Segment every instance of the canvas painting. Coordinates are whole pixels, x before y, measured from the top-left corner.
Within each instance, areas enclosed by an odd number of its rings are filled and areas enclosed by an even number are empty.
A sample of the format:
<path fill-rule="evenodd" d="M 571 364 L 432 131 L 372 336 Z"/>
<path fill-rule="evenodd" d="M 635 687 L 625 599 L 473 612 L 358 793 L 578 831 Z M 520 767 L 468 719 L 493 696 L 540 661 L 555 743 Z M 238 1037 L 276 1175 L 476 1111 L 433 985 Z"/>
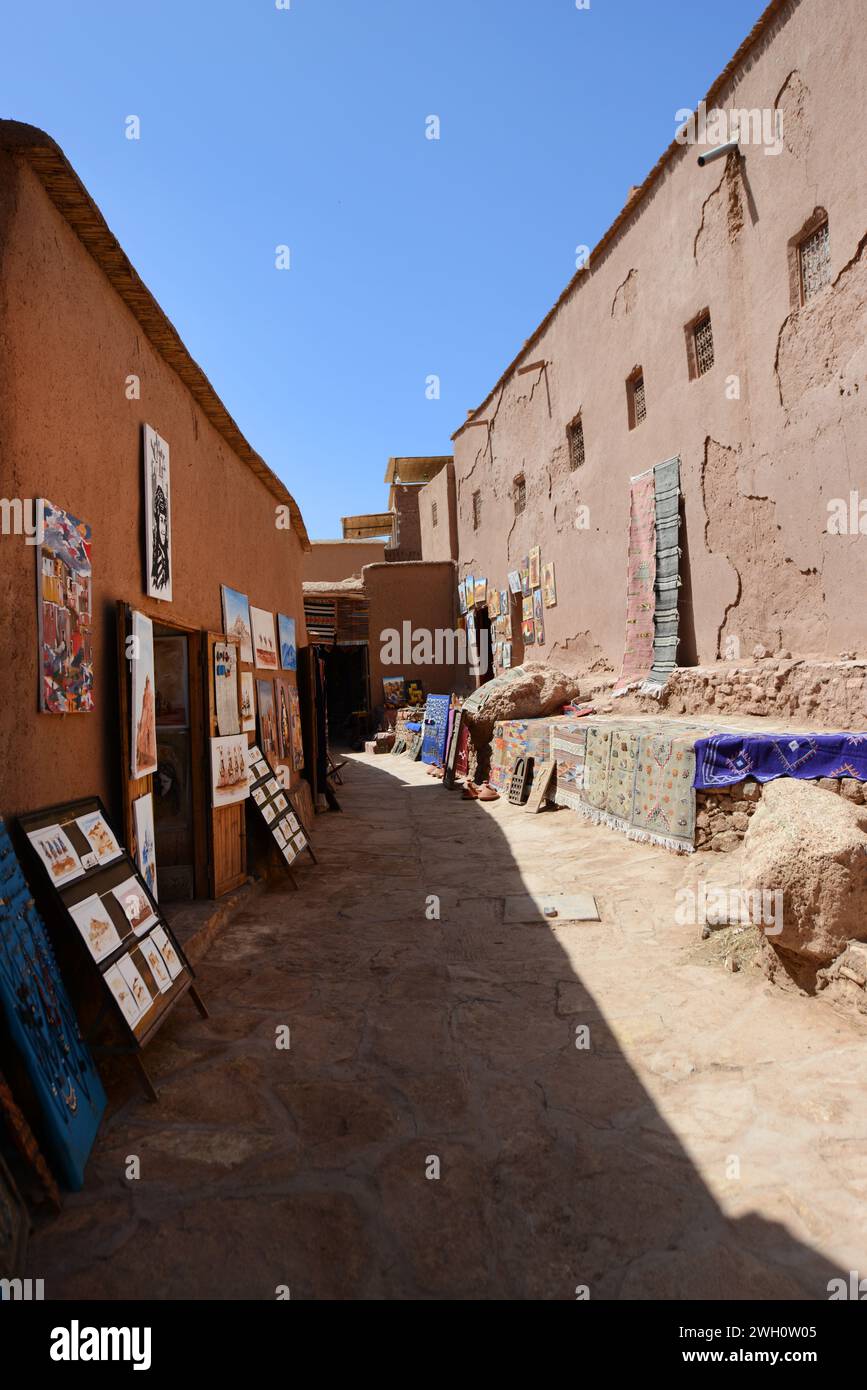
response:
<path fill-rule="evenodd" d="M 466 603 L 468 611 L 473 608 L 475 601 L 475 580 L 472 575 L 468 575 L 464 580 L 465 587 Z"/>
<path fill-rule="evenodd" d="M 111 890 L 120 905 L 136 936 L 140 936 L 149 928 L 156 924 L 157 920 L 146 894 L 133 876 Z"/>
<path fill-rule="evenodd" d="M 503 645 L 502 663 L 504 670 L 510 669 L 512 664 L 512 643 L 507 641 Z"/>
<path fill-rule="evenodd" d="M 69 908 L 70 913 L 94 960 L 98 963 L 120 946 L 122 939 L 101 900 L 98 894 L 94 894 Z"/>
<path fill-rule="evenodd" d="M 259 737 L 265 757 L 274 761 L 278 755 L 277 726 L 273 681 L 260 679 L 256 681 L 259 724 Z"/>
<path fill-rule="evenodd" d="M 528 564 L 528 560 L 524 560 L 520 571 L 521 583 L 521 592 L 524 597 L 530 595 L 532 591 L 530 583 L 530 578 Z"/>
<path fill-rule="evenodd" d="M 534 614 L 532 595 L 525 595 L 522 600 L 522 619 L 526 621 L 533 618 Z"/>
<path fill-rule="evenodd" d="M 153 999 L 138 968 L 130 955 L 126 954 L 118 960 L 117 967 L 127 984 L 138 1008 L 140 1018 L 149 1010 L 153 1003 Z"/>
<path fill-rule="evenodd" d="M 136 861 L 141 875 L 154 898 L 158 898 L 155 846 L 153 795 L 149 792 L 133 802 L 134 823 L 136 842 Z"/>
<path fill-rule="evenodd" d="M 141 944 L 142 953 L 157 986 L 162 993 L 167 992 L 171 987 L 172 979 L 161 953 L 151 933 Z"/>
<path fill-rule="evenodd" d="M 85 870 L 75 849 L 62 828 L 58 825 L 51 825 L 36 831 L 28 832 L 28 838 L 48 872 L 51 881 L 57 886 L 82 876 Z"/>
<path fill-rule="evenodd" d="M 246 756 L 247 743 L 245 734 L 236 734 L 210 739 L 211 763 L 212 805 L 216 808 L 232 804 L 246 799 L 249 794 L 249 775 Z"/>
<path fill-rule="evenodd" d="M 104 979 L 112 993 L 130 1027 L 134 1027 L 140 1018 L 140 1010 L 128 983 L 116 963 L 105 972 Z"/>
<path fill-rule="evenodd" d="M 146 528 L 146 592 L 148 596 L 167 601 L 172 601 L 171 516 L 169 446 L 150 425 L 144 425 L 145 514 Z"/>
<path fill-rule="evenodd" d="M 525 645 L 530 645 L 535 643 L 535 626 L 532 618 L 526 619 L 522 622 L 522 637 Z"/>
<path fill-rule="evenodd" d="M 241 689 L 240 724 L 242 732 L 255 732 L 256 715 L 254 678 L 252 672 L 241 672 Z"/>
<path fill-rule="evenodd" d="M 225 636 L 238 638 L 240 661 L 253 665 L 252 629 L 249 603 L 246 595 L 223 584 L 221 588 L 223 617 L 223 629 Z"/>
<path fill-rule="evenodd" d="M 509 592 L 508 588 L 500 589 L 499 597 L 500 617 L 502 618 L 509 613 L 510 604 L 509 599 Z"/>
<path fill-rule="evenodd" d="M 515 595 L 522 593 L 521 582 L 521 575 L 519 570 L 508 572 L 508 583 L 510 592 Z"/>
<path fill-rule="evenodd" d="M 383 684 L 384 704 L 389 707 L 401 707 L 406 701 L 406 685 L 404 676 L 383 677 Z"/>
<path fill-rule="evenodd" d="M 156 682 L 156 718 L 158 726 L 186 727 L 189 723 L 187 649 L 188 645 L 186 636 L 158 636 L 154 635 L 154 666 L 159 678 Z"/>
<path fill-rule="evenodd" d="M 458 592 L 459 610 L 462 614 L 466 612 L 467 607 L 465 580 L 461 580 L 458 584 Z"/>
<path fill-rule="evenodd" d="M 529 574 L 529 581 L 531 589 L 539 588 L 541 580 L 541 550 L 538 545 L 530 549 L 528 562 Z"/>
<path fill-rule="evenodd" d="M 254 663 L 258 668 L 279 670 L 279 664 L 275 636 L 274 618 L 272 613 L 251 605 L 250 612 L 251 616 L 253 639 Z"/>
<path fill-rule="evenodd" d="M 487 590 L 487 605 L 489 617 L 494 618 L 500 616 L 500 592 L 498 588 L 491 586 Z"/>
<path fill-rule="evenodd" d="M 42 712 L 57 713 L 91 712 L 94 708 L 93 675 L 91 527 L 45 499 L 39 505 L 42 514 L 43 532 L 41 543 L 36 547 L 38 571 L 38 623 L 40 658 L 39 707 Z"/>
<path fill-rule="evenodd" d="M 231 642 L 214 642 L 214 682 L 216 715 L 219 733 L 223 736 L 234 735 L 240 733 L 240 717 L 238 703 L 237 661 L 238 646 Z"/>
<path fill-rule="evenodd" d="M 295 619 L 278 612 L 277 617 L 277 623 L 279 643 L 280 665 L 283 670 L 297 670 L 296 629 Z"/>
<path fill-rule="evenodd" d="M 132 636 L 130 660 L 132 669 L 131 724 L 131 771 L 134 779 L 157 771 L 157 755 L 153 625 L 151 619 L 135 610 L 132 615 Z"/>
<path fill-rule="evenodd" d="M 474 598 L 474 602 L 476 606 L 484 606 L 486 602 L 487 592 L 487 582 L 486 578 L 477 578 L 475 579 Z"/>
<path fill-rule="evenodd" d="M 425 702 L 425 693 L 422 685 L 420 681 L 410 680 L 407 685 L 407 703 L 414 706 L 422 706 Z"/>
<path fill-rule="evenodd" d="M 76 819 L 76 823 L 88 842 L 99 863 L 107 863 L 123 855 L 123 850 L 100 812 L 92 812 Z"/>
<path fill-rule="evenodd" d="M 544 629 L 544 618 L 543 599 L 541 589 L 537 588 L 534 592 L 533 597 L 533 610 L 535 622 L 535 636 L 537 644 L 544 644 L 545 640 Z"/>
<path fill-rule="evenodd" d="M 542 590 L 545 607 L 551 607 L 556 606 L 556 589 L 554 563 L 549 561 L 542 568 Z"/>
<path fill-rule="evenodd" d="M 290 685 L 288 689 L 292 758 L 292 766 L 295 771 L 301 771 L 304 766 L 303 740 L 298 692 L 294 685 Z"/>
<path fill-rule="evenodd" d="M 292 736 L 291 732 L 289 682 L 282 678 L 274 678 L 274 693 L 277 733 L 277 742 L 279 756 L 286 759 L 291 759 Z"/>
<path fill-rule="evenodd" d="M 173 980 L 181 973 L 183 966 L 163 927 L 159 926 L 152 931 L 151 938 L 156 944 Z"/>

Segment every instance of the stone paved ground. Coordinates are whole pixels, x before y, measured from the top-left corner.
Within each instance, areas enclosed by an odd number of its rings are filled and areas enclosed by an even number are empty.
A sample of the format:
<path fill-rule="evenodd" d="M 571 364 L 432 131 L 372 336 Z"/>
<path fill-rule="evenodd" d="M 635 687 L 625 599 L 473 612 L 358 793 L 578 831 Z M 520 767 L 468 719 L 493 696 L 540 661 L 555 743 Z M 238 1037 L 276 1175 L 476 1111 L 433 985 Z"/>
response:
<path fill-rule="evenodd" d="M 863 1215 L 866 1120 L 863 1025 L 835 1015 L 824 1002 L 778 993 L 754 971 L 731 975 L 703 959 L 694 928 L 675 926 L 672 900 L 686 861 L 559 811 L 533 816 L 501 801 L 486 807 L 464 801 L 403 760 L 357 756 L 346 770 L 342 814 L 319 817 L 314 835 L 321 864 L 302 870 L 302 890 L 260 896 L 224 930 L 199 970 L 210 1022 L 184 1003 L 148 1053 L 162 1092 L 154 1107 L 125 1075 L 91 1161 L 87 1185 L 31 1242 L 29 1274 L 45 1278 L 48 1297 L 272 1299 L 281 1284 L 296 1298 L 573 1298 L 580 1283 L 595 1297 L 823 1298 L 837 1269 L 867 1271 Z M 526 888 L 595 892 L 603 921 L 584 925 L 503 925 L 503 896 Z M 441 896 L 441 921 L 424 917 L 429 893 Z M 291 1049 L 276 1050 L 275 1029 L 291 1028 Z M 141 1179 L 125 1178 L 126 1158 L 141 1157 Z M 579 1024 L 590 1025 L 589 1050 L 573 1045 Z M 430 1155 L 439 1158 L 440 1179 L 426 1178 Z"/>

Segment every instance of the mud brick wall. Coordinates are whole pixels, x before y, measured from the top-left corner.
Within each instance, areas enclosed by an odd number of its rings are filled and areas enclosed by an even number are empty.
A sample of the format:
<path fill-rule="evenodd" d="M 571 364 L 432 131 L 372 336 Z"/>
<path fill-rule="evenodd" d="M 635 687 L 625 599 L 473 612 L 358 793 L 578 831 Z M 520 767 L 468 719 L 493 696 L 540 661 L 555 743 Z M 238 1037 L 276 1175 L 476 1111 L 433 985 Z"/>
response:
<path fill-rule="evenodd" d="M 725 852 L 738 848 L 761 798 L 762 785 L 750 778 L 740 783 L 711 791 L 701 790 L 696 791 L 697 805 L 695 846 L 697 850 Z M 841 795 L 857 804 L 867 804 L 867 784 L 855 778 L 830 778 L 811 779 L 818 786 L 835 795 Z"/>
<path fill-rule="evenodd" d="M 749 662 L 677 669 L 660 701 L 641 701 L 650 710 L 664 708 L 671 714 L 707 713 L 760 715 L 779 722 L 800 722 L 814 728 L 832 728 L 838 730 L 863 730 L 867 724 L 867 661 L 846 660 L 823 662 L 776 657 Z"/>

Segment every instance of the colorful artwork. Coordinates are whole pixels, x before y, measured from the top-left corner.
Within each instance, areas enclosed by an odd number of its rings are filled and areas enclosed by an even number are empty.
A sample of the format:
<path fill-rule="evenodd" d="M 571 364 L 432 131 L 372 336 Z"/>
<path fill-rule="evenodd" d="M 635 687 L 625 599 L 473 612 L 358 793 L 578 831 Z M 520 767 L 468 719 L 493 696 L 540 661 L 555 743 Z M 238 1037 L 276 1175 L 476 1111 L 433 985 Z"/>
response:
<path fill-rule="evenodd" d="M 93 894 L 82 901 L 70 907 L 69 911 L 93 958 L 98 963 L 121 945 L 122 939 L 98 894 Z"/>
<path fill-rule="evenodd" d="M 522 598 L 522 617 L 523 621 L 527 621 L 533 617 L 533 600 L 532 595 L 527 595 Z"/>
<path fill-rule="evenodd" d="M 554 562 L 548 562 L 542 568 L 542 590 L 545 607 L 555 607 L 557 602 L 556 593 Z"/>
<path fill-rule="evenodd" d="M 529 561 L 525 559 L 520 570 L 521 584 L 521 592 L 524 597 L 532 593 L 530 582 L 529 568 L 528 567 Z"/>
<path fill-rule="evenodd" d="M 82 1188 L 84 1169 L 107 1100 L 56 963 L 51 942 L 2 820 L 0 820 L 0 1007 L 10 1053 L 16 1054 L 27 1076 L 32 1099 L 40 1118 L 40 1136 L 58 1175 L 73 1191 Z M 7 1266 L 3 1274 L 16 1272 Z"/>
<path fill-rule="evenodd" d="M 251 672 L 241 672 L 241 690 L 240 723 L 242 732 L 254 732 L 256 717 L 255 691 L 254 678 Z"/>
<path fill-rule="evenodd" d="M 215 808 L 233 804 L 246 799 L 249 794 L 249 776 L 246 757 L 247 745 L 246 735 L 238 734 L 210 739 L 212 803 Z"/>
<path fill-rule="evenodd" d="M 76 824 L 87 840 L 99 863 L 107 863 L 123 855 L 123 850 L 100 812 L 93 812 L 76 819 Z"/>
<path fill-rule="evenodd" d="M 531 645 L 535 643 L 535 626 L 533 618 L 523 620 L 522 625 L 522 637 L 525 645 Z"/>
<path fill-rule="evenodd" d="M 153 897 L 158 898 L 158 889 L 156 865 L 153 794 L 149 792 L 133 802 L 134 824 L 136 843 L 136 860 L 140 873 Z"/>
<path fill-rule="evenodd" d="M 465 588 L 466 603 L 468 611 L 474 606 L 475 600 L 475 580 L 472 575 L 468 575 L 464 580 Z"/>
<path fill-rule="evenodd" d="M 214 681 L 215 703 L 218 731 L 223 736 L 238 734 L 240 730 L 240 718 L 238 704 L 237 657 L 238 647 L 234 642 L 214 642 Z"/>
<path fill-rule="evenodd" d="M 62 828 L 55 824 L 28 833 L 28 838 L 46 869 L 52 882 L 57 886 L 82 876 L 85 870 L 76 851 Z"/>
<path fill-rule="evenodd" d="M 474 602 L 476 606 L 484 606 L 486 602 L 487 590 L 487 582 L 486 578 L 477 578 L 475 579 L 474 594 Z"/>
<path fill-rule="evenodd" d="M 530 549 L 528 563 L 530 589 L 535 589 L 540 586 L 541 574 L 541 550 L 538 545 Z"/>
<path fill-rule="evenodd" d="M 246 595 L 225 585 L 221 589 L 223 617 L 223 632 L 228 637 L 236 637 L 239 643 L 240 661 L 249 664 L 253 664 L 252 629 L 249 603 Z"/>
<path fill-rule="evenodd" d="M 533 597 L 533 614 L 535 622 L 535 633 L 536 643 L 541 645 L 545 642 L 543 601 L 541 589 L 537 588 L 534 592 Z"/>
<path fill-rule="evenodd" d="M 486 598 L 489 617 L 494 618 L 499 617 L 500 613 L 500 592 L 498 588 L 489 585 Z"/>
<path fill-rule="evenodd" d="M 154 650 L 156 718 L 157 726 L 186 727 L 189 723 L 188 690 L 187 638 L 183 636 L 162 636 L 154 635 Z"/>
<path fill-rule="evenodd" d="M 445 756 L 451 700 L 449 695 L 428 695 L 425 707 L 424 720 L 424 732 L 421 755 L 421 762 L 442 766 Z"/>
<path fill-rule="evenodd" d="M 522 592 L 521 579 L 521 572 L 518 570 L 508 572 L 508 582 L 510 593 L 517 595 Z"/>
<path fill-rule="evenodd" d="M 151 619 L 135 610 L 132 614 L 132 632 L 130 646 L 130 661 L 132 673 L 131 720 L 131 772 L 134 779 L 157 771 L 157 757 L 153 625 Z"/>
<path fill-rule="evenodd" d="M 38 581 L 38 622 L 40 653 L 40 711 L 52 713 L 76 713 L 93 711 L 94 706 L 93 691 L 91 527 L 46 500 L 38 504 L 42 517 L 42 539 L 37 549 Z"/>
<path fill-rule="evenodd" d="M 297 670 L 296 627 L 294 618 L 278 613 L 277 618 L 277 624 L 279 643 L 280 664 L 283 670 Z"/>
<path fill-rule="evenodd" d="M 172 601 L 170 472 L 169 461 L 169 445 L 146 423 L 144 430 L 145 517 L 146 525 L 146 592 L 148 596 L 167 601 Z"/>
<path fill-rule="evenodd" d="M 509 614 L 510 608 L 509 591 L 507 587 L 499 591 L 499 600 L 500 610 L 499 615 L 501 618 Z"/>
<path fill-rule="evenodd" d="M 384 704 L 389 707 L 401 707 L 406 701 L 406 684 L 404 676 L 393 676 L 391 677 L 383 677 L 383 684 Z"/>
<path fill-rule="evenodd" d="M 279 666 L 275 637 L 274 617 L 273 613 L 250 606 L 253 640 L 254 664 L 258 668 L 279 670 Z"/>
<path fill-rule="evenodd" d="M 157 920 L 146 894 L 135 878 L 131 877 L 111 890 L 114 896 L 120 905 L 136 936 L 140 936 L 150 927 L 156 924 Z"/>
<path fill-rule="evenodd" d="M 278 748 L 276 714 L 274 696 L 274 689 L 272 680 L 256 680 L 259 726 L 259 737 L 265 757 L 275 760 L 278 755 Z"/>
<path fill-rule="evenodd" d="M 420 706 L 424 704 L 425 700 L 425 695 L 421 682 L 414 680 L 410 680 L 407 684 L 407 704 L 414 706 Z"/>
<path fill-rule="evenodd" d="M 461 615 L 467 612 L 467 602 L 465 581 L 461 580 L 458 584 L 458 592 L 459 608 Z"/>
<path fill-rule="evenodd" d="M 294 771 L 301 771 L 304 766 L 304 758 L 302 730 L 298 692 L 294 685 L 290 685 L 288 689 L 290 722 L 292 741 L 292 765 Z"/>

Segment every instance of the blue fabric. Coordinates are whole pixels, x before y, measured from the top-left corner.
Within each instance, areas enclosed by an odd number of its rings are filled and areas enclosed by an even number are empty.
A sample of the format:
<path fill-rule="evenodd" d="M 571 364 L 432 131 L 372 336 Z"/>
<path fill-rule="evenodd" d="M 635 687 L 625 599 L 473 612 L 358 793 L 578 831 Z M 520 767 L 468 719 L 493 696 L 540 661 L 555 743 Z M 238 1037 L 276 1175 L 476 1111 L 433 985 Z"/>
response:
<path fill-rule="evenodd" d="M 763 783 L 782 776 L 807 780 L 822 777 L 851 777 L 867 781 L 867 733 L 836 733 L 832 734 L 718 734 L 698 740 L 696 744 L 696 769 L 694 786 L 700 790 L 738 783 L 748 777 Z"/>
<path fill-rule="evenodd" d="M 424 733 L 422 745 L 421 761 L 432 765 L 444 763 L 450 705 L 450 695 L 428 695 L 426 702 L 424 717 Z"/>
<path fill-rule="evenodd" d="M 42 1114 L 41 1136 L 58 1172 L 68 1187 L 76 1191 L 83 1186 L 84 1168 L 107 1101 L 88 1047 L 80 1036 L 77 1020 L 59 973 L 48 935 L 18 862 L 4 823 L 0 818 L 0 1007 L 4 1010 L 11 1039 L 22 1058 Z"/>

